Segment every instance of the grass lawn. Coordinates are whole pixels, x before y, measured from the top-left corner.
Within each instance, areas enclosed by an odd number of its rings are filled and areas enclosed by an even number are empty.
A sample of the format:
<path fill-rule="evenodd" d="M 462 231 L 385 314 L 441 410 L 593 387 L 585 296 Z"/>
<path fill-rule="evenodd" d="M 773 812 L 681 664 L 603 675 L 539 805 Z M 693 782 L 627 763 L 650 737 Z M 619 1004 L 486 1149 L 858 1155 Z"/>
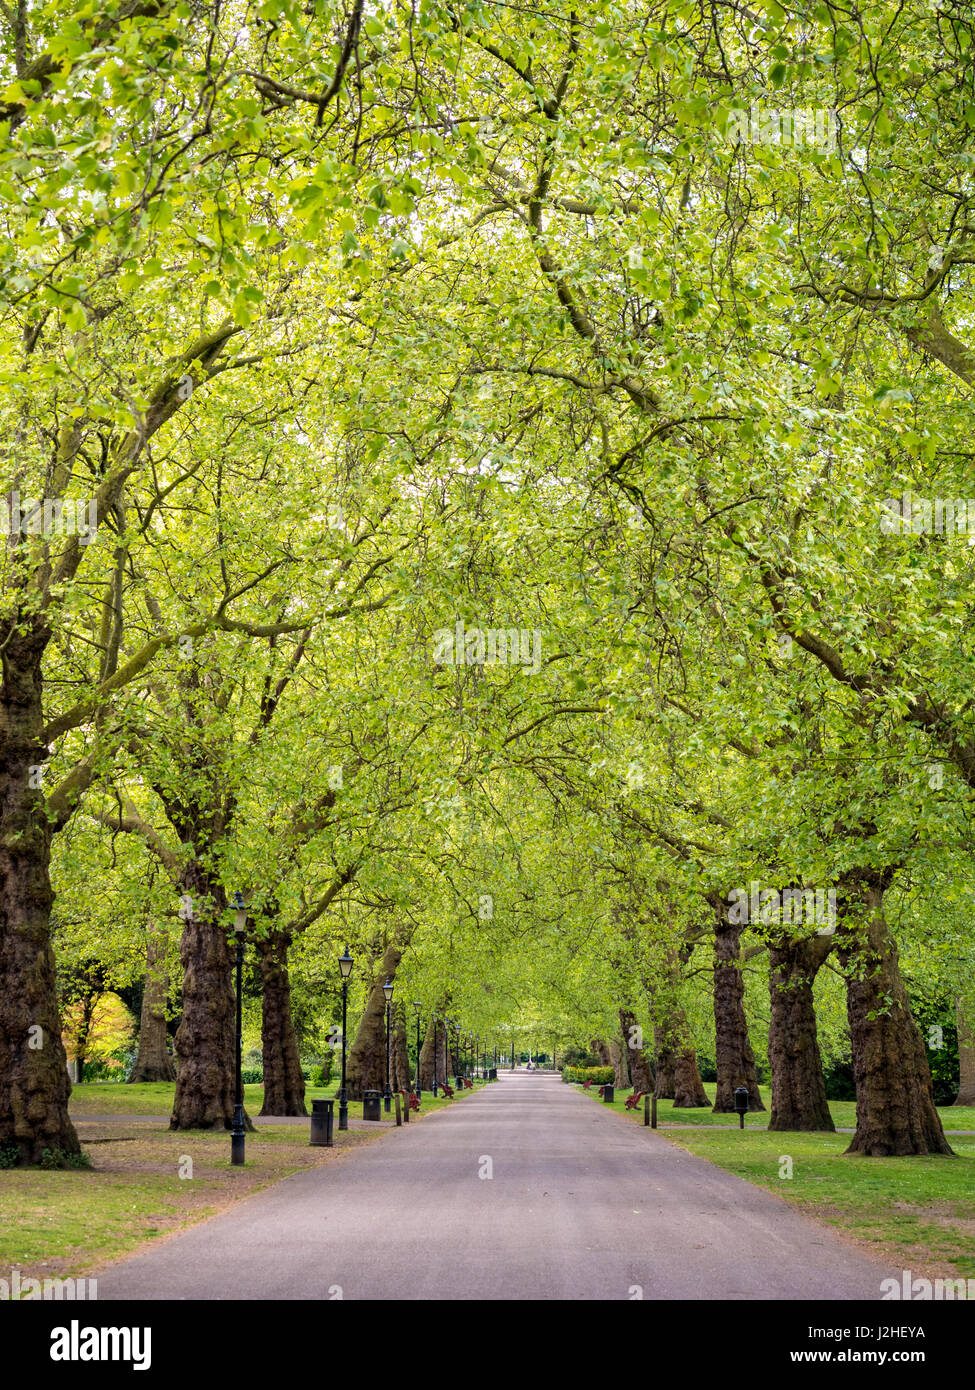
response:
<path fill-rule="evenodd" d="M 711 1109 L 675 1109 L 672 1100 L 658 1100 L 658 1125 L 663 1128 L 670 1125 L 719 1127 L 738 1126 L 738 1118 L 734 1113 L 712 1114 Z M 975 1107 L 949 1107 L 940 1107 L 939 1113 L 945 1130 L 975 1131 Z M 829 1101 L 829 1108 L 837 1128 L 856 1129 L 856 1105 L 854 1101 Z M 762 1085 L 759 1090 L 767 1111 L 750 1113 L 745 1116 L 745 1129 L 767 1130 L 771 1100 L 771 1087 Z M 642 1101 L 638 1112 L 625 1112 L 625 1100 L 630 1093 L 629 1089 L 616 1092 L 616 1099 L 606 1107 L 634 1117 L 637 1123 L 642 1123 Z M 716 1087 L 714 1083 L 704 1083 L 705 1092 L 713 1105 Z M 604 1105 L 597 1095 L 598 1087 L 593 1087 L 586 1093 Z M 573 1083 L 573 1089 L 582 1090 L 581 1085 Z"/>
<path fill-rule="evenodd" d="M 0 1278 L 17 1268 L 23 1277 L 64 1277 L 88 1273 L 103 1263 L 224 1210 L 242 1198 L 298 1170 L 335 1162 L 395 1127 L 390 1121 L 366 1130 L 334 1131 L 334 1148 L 310 1147 L 307 1126 L 258 1119 L 262 1086 L 245 1086 L 245 1101 L 257 1131 L 246 1136 L 246 1164 L 235 1168 L 230 1165 L 230 1137 L 226 1131 L 170 1131 L 165 1126 L 125 1125 L 125 1114 L 170 1114 L 174 1085 L 94 1083 L 73 1088 L 71 1111 L 92 1169 L 52 1171 L 20 1169 L 0 1170 Z M 423 1094 L 420 1115 L 411 1115 L 412 1124 L 463 1099 L 459 1092 L 452 1100 Z M 332 1088 L 308 1088 L 306 1101 L 333 1094 Z M 118 1122 L 85 1121 L 84 1114 L 122 1116 Z M 349 1103 L 352 1118 L 361 1117 L 361 1103 Z"/>
<path fill-rule="evenodd" d="M 172 1110 L 174 1083 L 137 1083 L 96 1082 L 73 1086 L 68 1110 L 73 1118 L 81 1118 L 86 1115 L 169 1115 Z M 248 1114 L 256 1123 L 263 1103 L 263 1084 L 244 1084 L 244 1103 Z M 325 1087 L 306 1086 L 305 1097 L 308 1110 L 313 1099 L 337 1098 L 338 1082 Z M 429 1091 L 424 1091 L 421 1098 L 421 1113 L 440 1108 L 448 1102 L 439 1094 L 435 1102 Z M 361 1117 L 361 1102 L 350 1102 L 350 1114 Z M 475 1082 L 475 1089 L 489 1083 Z"/>
<path fill-rule="evenodd" d="M 767 1114 L 746 1115 L 744 1131 L 716 1129 L 715 1122 L 738 1125 L 736 1117 L 701 1111 L 675 1111 L 671 1102 L 659 1101 L 658 1123 L 663 1134 L 672 1142 L 777 1195 L 810 1216 L 823 1221 L 889 1259 L 892 1264 L 926 1277 L 975 1277 L 975 1136 L 960 1136 L 949 1140 L 958 1157 L 864 1158 L 844 1155 L 850 1136 L 767 1131 Z M 975 1109 L 947 1107 L 939 1111 L 945 1129 L 975 1129 Z M 837 1126 L 855 1126 L 854 1102 L 829 1102 Z M 642 1108 L 625 1118 L 642 1125 Z M 606 1108 L 624 1112 L 625 1097 Z M 677 1128 L 662 1122 L 675 1120 L 696 1128 Z M 790 1168 L 782 1159 L 791 1158 L 791 1177 L 779 1176 Z M 704 1087 L 713 1100 L 714 1085 Z"/>

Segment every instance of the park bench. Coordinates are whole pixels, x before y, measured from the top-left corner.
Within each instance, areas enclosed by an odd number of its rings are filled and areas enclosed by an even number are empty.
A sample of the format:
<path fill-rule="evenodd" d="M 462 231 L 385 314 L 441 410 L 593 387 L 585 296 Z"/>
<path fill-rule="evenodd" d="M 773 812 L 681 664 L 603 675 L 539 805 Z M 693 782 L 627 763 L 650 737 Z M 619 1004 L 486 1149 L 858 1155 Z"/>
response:
<path fill-rule="evenodd" d="M 583 1089 L 588 1090 L 592 1085 L 592 1079 L 590 1078 L 583 1083 Z"/>
<path fill-rule="evenodd" d="M 641 1100 L 646 1093 L 634 1091 L 631 1095 L 626 1098 L 625 1107 L 627 1111 L 633 1110 L 637 1108 Z"/>
<path fill-rule="evenodd" d="M 448 1098 L 453 1098 L 454 1094 L 454 1089 L 446 1083 L 441 1083 L 441 1092 Z"/>

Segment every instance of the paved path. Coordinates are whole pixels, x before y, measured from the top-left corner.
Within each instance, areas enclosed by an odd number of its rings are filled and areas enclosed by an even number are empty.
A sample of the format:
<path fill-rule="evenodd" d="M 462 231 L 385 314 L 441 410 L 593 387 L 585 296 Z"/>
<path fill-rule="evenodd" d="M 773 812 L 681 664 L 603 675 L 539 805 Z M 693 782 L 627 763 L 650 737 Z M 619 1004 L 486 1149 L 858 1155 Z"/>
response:
<path fill-rule="evenodd" d="M 306 1170 L 238 1203 L 231 1211 L 98 1273 L 98 1298 L 244 1299 L 593 1300 L 662 1299 L 879 1299 L 881 1278 L 900 1275 L 773 1197 L 596 1104 L 544 1073 L 501 1074 L 501 1080 L 442 1111 L 321 1168 Z"/>

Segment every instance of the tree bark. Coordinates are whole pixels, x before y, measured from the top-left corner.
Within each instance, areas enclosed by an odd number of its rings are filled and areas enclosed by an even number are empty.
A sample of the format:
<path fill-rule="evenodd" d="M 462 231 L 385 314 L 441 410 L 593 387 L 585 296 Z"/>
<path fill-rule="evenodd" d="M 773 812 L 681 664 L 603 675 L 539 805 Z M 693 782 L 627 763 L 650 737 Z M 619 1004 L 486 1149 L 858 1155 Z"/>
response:
<path fill-rule="evenodd" d="M 750 1043 L 744 1006 L 744 982 L 740 964 L 740 937 L 744 927 L 726 922 L 719 912 L 716 926 L 714 972 L 714 1017 L 715 1021 L 717 1088 L 713 1114 L 734 1112 L 734 1092 L 739 1085 L 747 1087 L 749 1094 L 749 1112 L 765 1111 L 759 1090 L 753 1052 Z"/>
<path fill-rule="evenodd" d="M 44 733 L 41 662 L 50 634 L 41 623 L 25 621 L 24 627 L 7 627 L 2 645 L 2 685 L 0 689 L 0 1145 L 17 1165 L 38 1164 L 45 1150 L 77 1155 L 81 1147 L 67 1111 L 70 1091 L 58 1006 L 50 924 L 53 895 L 50 882 L 51 829 L 37 771 L 49 758 Z"/>
<path fill-rule="evenodd" d="M 668 1034 L 662 1027 L 655 1027 L 656 1067 L 654 1093 L 657 1099 L 675 1099 L 676 1088 L 675 1067 L 676 1062 L 674 1050 L 665 1040 Z"/>
<path fill-rule="evenodd" d="M 871 1156 L 952 1155 L 935 1105 L 928 1061 L 921 1034 L 913 1018 L 899 968 L 897 948 L 882 914 L 883 888 L 871 885 L 862 890 L 865 913 L 857 920 L 845 919 L 838 940 L 840 959 L 848 973 L 847 1004 L 857 1098 L 857 1128 L 847 1153 Z"/>
<path fill-rule="evenodd" d="M 174 1081 L 175 1071 L 167 1046 L 167 1027 L 166 1010 L 169 982 L 166 960 L 167 946 L 165 933 L 152 927 L 147 938 L 145 985 L 142 998 L 138 1050 L 136 1061 L 129 1079 L 130 1083 Z"/>
<path fill-rule="evenodd" d="M 408 1024 L 406 1006 L 401 1000 L 393 1005 L 392 1068 L 393 1079 L 392 1084 L 393 1090 L 403 1090 L 407 1092 L 411 1089 L 412 1079 L 408 1047 Z"/>
<path fill-rule="evenodd" d="M 421 1049 L 419 1068 L 421 1089 L 426 1090 L 431 1090 L 434 1077 L 434 1030 L 433 1021 L 430 1019 Z M 442 1076 L 438 1074 L 438 1082 L 442 1080 Z"/>
<path fill-rule="evenodd" d="M 292 941 L 287 932 L 276 930 L 257 943 L 262 983 L 262 1054 L 264 1083 L 262 1116 L 304 1116 L 308 1113 L 305 1104 L 305 1086 L 291 1012 L 291 990 L 288 966 L 288 952 Z"/>
<path fill-rule="evenodd" d="M 222 885 L 195 859 L 184 867 L 180 884 L 195 906 L 191 918 L 185 922 L 180 945 L 180 955 L 183 968 L 182 1015 L 174 1043 L 179 1061 L 170 1130 L 231 1128 L 235 1098 L 235 993 L 232 977 L 234 952 L 220 914 L 227 906 Z M 245 1127 L 254 1128 L 245 1113 Z"/>
<path fill-rule="evenodd" d="M 673 1102 L 674 1108 L 707 1108 L 710 1104 L 701 1079 L 695 1051 L 689 1048 L 681 1048 L 676 1054 L 674 1077 L 674 1093 Z"/>
<path fill-rule="evenodd" d="M 629 1075 L 625 1057 L 622 1048 L 615 1038 L 610 1038 L 608 1045 L 608 1049 L 610 1057 L 610 1064 L 614 1070 L 614 1086 L 618 1089 L 625 1089 L 629 1083 Z"/>
<path fill-rule="evenodd" d="M 954 1103 L 958 1106 L 975 1106 L 975 1021 L 975 1009 L 959 996 L 956 1000 L 956 1011 L 960 1081 L 958 1095 Z"/>
<path fill-rule="evenodd" d="M 386 1082 L 385 998 L 383 985 L 387 977 L 394 981 L 403 952 L 402 946 L 392 944 L 387 947 L 380 963 L 379 971 L 373 984 L 349 1055 L 347 1068 L 348 1096 L 350 1100 L 361 1100 L 366 1089 L 384 1091 Z"/>
<path fill-rule="evenodd" d="M 770 935 L 770 1013 L 769 1054 L 772 1077 L 772 1103 L 769 1131 L 836 1131 L 827 1100 L 818 1037 L 813 992 L 815 977 L 835 943 L 834 936 L 815 936 L 801 940 L 782 935 Z"/>
<path fill-rule="evenodd" d="M 643 1044 L 642 1033 L 631 1010 L 621 1008 L 619 1012 L 621 1031 L 629 1057 L 631 1083 L 634 1089 L 643 1094 L 652 1090 L 654 1083 L 653 1070 Z"/>

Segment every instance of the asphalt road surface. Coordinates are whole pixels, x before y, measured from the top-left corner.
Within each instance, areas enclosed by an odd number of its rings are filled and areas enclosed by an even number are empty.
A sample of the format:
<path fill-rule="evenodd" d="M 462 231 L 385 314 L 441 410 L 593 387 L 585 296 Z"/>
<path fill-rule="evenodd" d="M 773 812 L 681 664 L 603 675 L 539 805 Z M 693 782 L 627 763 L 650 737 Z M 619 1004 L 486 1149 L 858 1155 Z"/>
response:
<path fill-rule="evenodd" d="M 880 1299 L 880 1280 L 901 1274 L 794 1211 L 779 1199 L 674 1146 L 657 1133 L 625 1121 L 547 1074 L 518 1072 L 421 1122 L 400 1128 L 326 1166 L 293 1175 L 220 1216 L 98 1272 L 98 1297 L 104 1299 L 510 1300 L 747 1299 Z"/>

